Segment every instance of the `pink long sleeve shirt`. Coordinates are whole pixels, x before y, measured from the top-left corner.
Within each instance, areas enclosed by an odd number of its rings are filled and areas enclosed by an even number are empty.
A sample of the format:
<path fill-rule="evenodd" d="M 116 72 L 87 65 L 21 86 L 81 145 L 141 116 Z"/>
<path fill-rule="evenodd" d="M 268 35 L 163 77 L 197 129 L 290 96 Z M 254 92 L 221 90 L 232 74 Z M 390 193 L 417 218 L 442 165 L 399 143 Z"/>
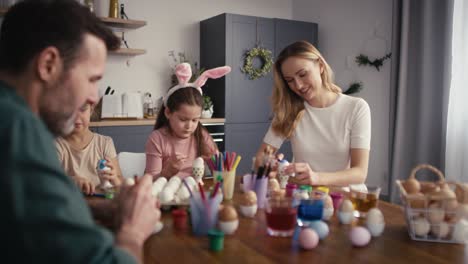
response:
<path fill-rule="evenodd" d="M 184 178 L 192 174 L 192 164 L 197 156 L 196 140 L 194 136 L 184 139 L 182 139 L 172 135 L 169 131 L 167 127 L 164 127 L 153 131 L 150 135 L 145 146 L 146 158 L 146 166 L 145 173 L 149 173 L 155 176 L 159 176 L 164 163 L 171 159 L 177 153 L 178 153 L 188 156 L 183 165 L 177 176 Z M 215 153 L 217 148 L 210 135 L 205 131 L 203 131 L 203 144 L 208 146 L 210 153 Z"/>

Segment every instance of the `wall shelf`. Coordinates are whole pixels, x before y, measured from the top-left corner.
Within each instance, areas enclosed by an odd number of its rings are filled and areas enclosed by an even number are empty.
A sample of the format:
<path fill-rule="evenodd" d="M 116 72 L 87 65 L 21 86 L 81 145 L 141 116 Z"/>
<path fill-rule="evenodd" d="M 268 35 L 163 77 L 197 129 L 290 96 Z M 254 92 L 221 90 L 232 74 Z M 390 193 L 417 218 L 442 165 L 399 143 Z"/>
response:
<path fill-rule="evenodd" d="M 102 17 L 100 17 L 100 20 L 104 22 L 107 25 L 113 27 L 127 29 L 136 29 L 144 26 L 148 23 L 146 21 L 138 20 L 132 20 L 116 18 Z"/>
<path fill-rule="evenodd" d="M 121 48 L 115 51 L 110 51 L 109 54 L 118 55 L 123 55 L 134 56 L 141 55 L 146 53 L 146 50 L 142 49 L 133 49 Z"/>

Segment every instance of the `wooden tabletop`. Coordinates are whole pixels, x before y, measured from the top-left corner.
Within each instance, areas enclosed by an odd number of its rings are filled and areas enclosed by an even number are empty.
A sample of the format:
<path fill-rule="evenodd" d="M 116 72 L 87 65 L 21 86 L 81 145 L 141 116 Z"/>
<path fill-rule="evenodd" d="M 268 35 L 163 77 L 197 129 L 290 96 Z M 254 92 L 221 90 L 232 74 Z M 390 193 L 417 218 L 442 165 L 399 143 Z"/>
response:
<path fill-rule="evenodd" d="M 384 233 L 379 237 L 372 239 L 369 245 L 363 248 L 357 248 L 352 246 L 348 238 L 350 226 L 339 224 L 337 217 L 333 216 L 329 223 L 330 233 L 326 239 L 321 241 L 317 247 L 310 251 L 302 250 L 297 243 L 290 238 L 280 238 L 268 236 L 266 232 L 265 212 L 259 209 L 254 219 L 240 216 L 238 229 L 232 236 L 225 236 L 223 250 L 219 252 L 213 252 L 209 250 L 209 242 L 207 237 L 199 237 L 192 235 L 190 228 L 186 231 L 174 230 L 171 215 L 168 211 L 163 213 L 162 220 L 164 227 L 160 233 L 151 236 L 145 243 L 144 252 L 145 263 L 268 263 L 415 263 L 468 263 L 468 254 L 465 250 L 465 245 L 414 241 L 410 239 L 407 231 L 402 208 L 386 202 L 379 201 L 379 207 L 384 214 L 386 225 Z M 236 190 L 233 200 L 225 203 L 234 205 L 238 209 L 238 202 L 241 194 Z"/>

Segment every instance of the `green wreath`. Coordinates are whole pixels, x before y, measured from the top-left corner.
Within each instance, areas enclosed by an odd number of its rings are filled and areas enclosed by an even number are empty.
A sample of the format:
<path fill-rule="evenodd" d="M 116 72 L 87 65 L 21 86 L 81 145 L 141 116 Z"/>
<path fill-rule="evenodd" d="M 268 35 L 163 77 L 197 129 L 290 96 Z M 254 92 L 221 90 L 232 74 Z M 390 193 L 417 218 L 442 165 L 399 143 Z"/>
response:
<path fill-rule="evenodd" d="M 268 74 L 271 70 L 273 63 L 273 59 L 271 51 L 267 49 L 259 47 L 255 47 L 245 53 L 244 65 L 241 69 L 242 72 L 247 74 L 251 80 L 255 80 Z M 262 66 L 258 68 L 253 67 L 253 59 L 258 56 L 262 61 Z"/>

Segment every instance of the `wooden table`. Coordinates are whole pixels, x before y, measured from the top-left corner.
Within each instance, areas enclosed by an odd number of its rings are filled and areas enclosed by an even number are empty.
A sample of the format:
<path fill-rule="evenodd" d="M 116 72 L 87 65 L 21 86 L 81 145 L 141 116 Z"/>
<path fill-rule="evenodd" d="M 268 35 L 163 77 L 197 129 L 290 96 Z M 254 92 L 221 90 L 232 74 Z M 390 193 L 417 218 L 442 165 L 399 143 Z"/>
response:
<path fill-rule="evenodd" d="M 174 230 L 170 212 L 164 212 L 162 218 L 164 229 L 159 233 L 151 236 L 146 242 L 144 248 L 144 255 L 145 263 L 277 263 L 415 263 L 468 263 L 468 255 L 464 245 L 413 241 L 409 237 L 404 219 L 403 211 L 401 207 L 380 200 L 379 206 L 385 217 L 386 227 L 382 236 L 372 239 L 369 245 L 363 248 L 357 248 L 352 246 L 348 238 L 349 226 L 339 224 L 337 217 L 333 216 L 329 224 L 330 230 L 329 236 L 319 243 L 318 247 L 310 251 L 303 250 L 289 238 L 279 238 L 267 236 L 264 210 L 258 210 L 256 217 L 252 219 L 240 216 L 239 228 L 232 236 L 225 236 L 224 245 L 224 250 L 220 252 L 213 252 L 209 250 L 209 242 L 207 237 L 197 237 L 191 234 L 191 230 L 183 231 Z M 236 192 L 233 200 L 225 203 L 237 206 L 241 193 Z"/>

